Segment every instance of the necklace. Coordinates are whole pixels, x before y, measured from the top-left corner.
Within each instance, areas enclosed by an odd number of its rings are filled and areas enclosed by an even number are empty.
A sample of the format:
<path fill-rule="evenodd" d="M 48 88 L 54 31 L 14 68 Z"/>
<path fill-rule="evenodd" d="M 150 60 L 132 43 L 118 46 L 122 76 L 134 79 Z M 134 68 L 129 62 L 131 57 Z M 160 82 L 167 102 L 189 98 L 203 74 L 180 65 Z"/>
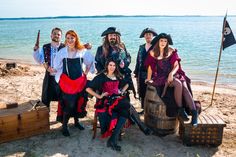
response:
<path fill-rule="evenodd" d="M 116 77 L 113 75 L 107 75 L 109 74 L 105 75 L 110 79 L 112 80 L 116 80 Z"/>

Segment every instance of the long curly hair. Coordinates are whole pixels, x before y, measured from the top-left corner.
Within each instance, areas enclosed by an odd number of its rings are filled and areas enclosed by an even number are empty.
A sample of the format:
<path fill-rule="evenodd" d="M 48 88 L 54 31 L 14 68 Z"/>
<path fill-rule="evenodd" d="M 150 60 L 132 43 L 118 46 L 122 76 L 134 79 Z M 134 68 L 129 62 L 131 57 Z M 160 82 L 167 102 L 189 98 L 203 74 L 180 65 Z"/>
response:
<path fill-rule="evenodd" d="M 154 52 L 154 56 L 156 57 L 160 56 L 160 49 L 159 44 L 160 38 L 154 46 L 152 51 Z M 165 59 L 168 55 L 169 48 L 169 44 L 167 41 L 167 44 L 165 48 L 164 47 L 164 52 L 163 56 Z"/>
<path fill-rule="evenodd" d="M 110 62 L 114 62 L 116 66 L 114 73 L 114 75 L 117 77 L 115 78 L 122 79 L 123 78 L 122 74 L 120 72 L 117 64 L 116 61 L 113 60 L 113 59 L 109 59 L 106 61 L 104 73 L 108 73 L 108 66 Z"/>
<path fill-rule="evenodd" d="M 110 45 L 108 38 L 108 35 L 107 35 L 103 38 L 102 51 L 103 49 L 103 54 L 102 55 L 106 58 L 107 57 L 109 53 L 109 49 Z M 118 48 L 116 49 L 125 49 L 125 47 L 123 43 L 122 43 L 119 35 L 117 35 L 116 38 L 116 43 L 118 44 L 114 45 Z"/>
<path fill-rule="evenodd" d="M 81 50 L 85 48 L 84 46 L 80 41 L 79 37 L 75 31 L 74 30 L 70 30 L 66 32 L 65 37 L 65 45 L 67 42 L 66 36 L 68 35 L 72 35 L 71 36 L 75 37 L 76 41 L 75 39 L 75 48 L 79 50 Z"/>

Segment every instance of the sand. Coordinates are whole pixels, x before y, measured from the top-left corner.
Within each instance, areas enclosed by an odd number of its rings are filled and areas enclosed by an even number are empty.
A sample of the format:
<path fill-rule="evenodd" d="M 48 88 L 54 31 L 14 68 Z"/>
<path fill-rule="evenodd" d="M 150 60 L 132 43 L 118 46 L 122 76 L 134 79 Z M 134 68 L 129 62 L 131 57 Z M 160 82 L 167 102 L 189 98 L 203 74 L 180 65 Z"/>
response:
<path fill-rule="evenodd" d="M 236 143 L 235 139 L 236 135 L 236 104 L 236 88 L 225 86 L 217 87 L 213 106 L 204 112 L 212 114 L 216 114 L 223 118 L 223 119 L 227 125 L 224 129 L 223 142 L 219 147 L 201 146 L 194 146 L 190 147 L 183 145 L 179 137 L 178 133 L 162 137 L 154 136 L 155 135 L 146 136 L 134 125 L 125 130 L 125 134 L 122 141 L 119 143 L 122 147 L 122 152 L 116 152 L 106 147 L 106 139 L 97 138 L 92 141 L 92 124 L 94 111 L 93 107 L 95 99 L 94 98 L 89 101 L 87 108 L 88 114 L 86 118 L 81 119 L 81 121 L 85 126 L 85 130 L 81 131 L 73 127 L 73 120 L 70 121 L 70 128 L 71 137 L 63 137 L 61 133 L 61 124 L 55 121 L 57 106 L 56 102 L 52 102 L 50 109 L 50 132 L 40 135 L 15 141 L 0 144 L 0 156 L 35 157 L 48 156 L 61 157 L 111 157 L 109 156 L 117 157 L 125 156 L 130 157 L 177 157 L 201 157 L 212 156 L 216 157 L 229 156 L 236 157 Z M 0 104 L 4 104 L 12 102 L 16 102 L 20 103 L 41 98 L 42 81 L 44 76 L 44 68 L 41 66 L 23 63 L 18 63 L 17 61 L 0 59 Z M 194 99 L 201 101 L 204 110 L 210 103 L 211 98 L 212 86 L 206 83 L 197 82 L 193 82 L 192 85 L 194 95 Z M 9 70 L 5 69 L 5 62 L 17 62 L 17 68 Z M 138 111 L 140 110 L 140 102 L 132 98 L 132 102 Z"/>

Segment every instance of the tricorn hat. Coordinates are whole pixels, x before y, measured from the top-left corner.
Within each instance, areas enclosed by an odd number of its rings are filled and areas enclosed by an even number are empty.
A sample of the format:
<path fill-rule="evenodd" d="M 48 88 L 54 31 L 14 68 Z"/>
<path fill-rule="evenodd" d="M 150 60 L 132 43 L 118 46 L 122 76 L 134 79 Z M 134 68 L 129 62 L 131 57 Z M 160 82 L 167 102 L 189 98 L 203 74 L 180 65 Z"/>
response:
<path fill-rule="evenodd" d="M 145 28 L 140 35 L 140 38 L 143 38 L 146 32 L 147 33 L 151 33 L 154 35 L 152 36 L 157 36 L 158 35 L 154 29 L 152 28 Z"/>
<path fill-rule="evenodd" d="M 121 34 L 117 28 L 115 27 L 111 27 L 107 28 L 102 34 L 101 37 L 105 36 L 109 34 L 114 34 L 112 33 L 117 34 L 120 36 L 121 36 Z"/>
<path fill-rule="evenodd" d="M 169 44 L 169 45 L 173 45 L 173 42 L 171 37 L 170 34 L 162 33 L 161 33 L 153 39 L 151 43 L 153 45 L 155 45 L 159 40 L 159 39 L 163 38 L 167 39 L 167 40 Z"/>

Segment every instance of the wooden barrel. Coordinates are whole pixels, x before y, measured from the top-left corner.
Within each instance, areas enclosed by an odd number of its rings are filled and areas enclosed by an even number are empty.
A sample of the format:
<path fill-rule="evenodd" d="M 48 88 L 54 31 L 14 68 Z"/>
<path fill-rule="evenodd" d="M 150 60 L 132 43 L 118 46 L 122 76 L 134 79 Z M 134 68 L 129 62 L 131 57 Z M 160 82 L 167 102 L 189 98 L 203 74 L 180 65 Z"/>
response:
<path fill-rule="evenodd" d="M 161 136 L 165 136 L 166 135 L 175 133 L 178 127 L 179 122 L 178 121 L 177 117 L 170 117 L 166 116 L 166 106 L 162 100 L 161 100 L 156 91 L 156 89 L 154 86 L 150 85 L 148 85 L 145 97 L 144 108 L 144 121 L 147 126 L 151 128 L 154 132 L 154 134 Z"/>

